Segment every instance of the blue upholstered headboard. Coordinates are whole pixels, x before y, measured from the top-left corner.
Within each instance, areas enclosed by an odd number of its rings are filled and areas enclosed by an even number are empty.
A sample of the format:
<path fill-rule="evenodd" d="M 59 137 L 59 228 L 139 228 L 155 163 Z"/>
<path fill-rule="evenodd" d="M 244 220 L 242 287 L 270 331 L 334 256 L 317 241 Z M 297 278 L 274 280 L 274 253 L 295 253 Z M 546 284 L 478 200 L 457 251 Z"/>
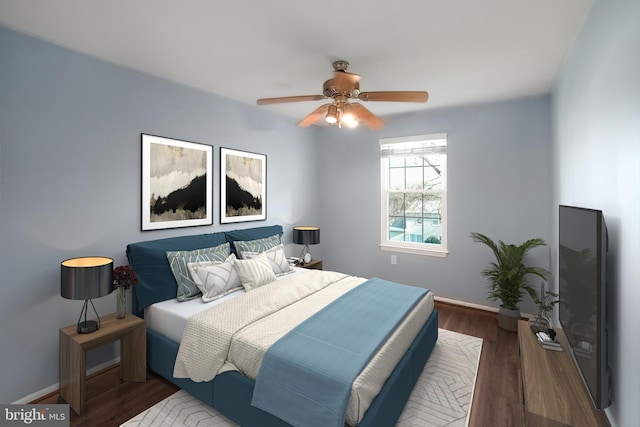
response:
<path fill-rule="evenodd" d="M 132 243 L 127 246 L 126 252 L 129 263 L 138 276 L 138 283 L 133 289 L 133 304 L 132 313 L 142 317 L 144 308 L 157 302 L 175 298 L 177 290 L 177 285 L 166 256 L 166 251 L 177 251 L 192 250 L 216 246 L 229 241 L 232 253 L 235 249 L 233 241 L 244 241 L 264 238 L 278 234 L 282 237 L 283 227 L 278 225 L 246 229 L 177 237 Z"/>

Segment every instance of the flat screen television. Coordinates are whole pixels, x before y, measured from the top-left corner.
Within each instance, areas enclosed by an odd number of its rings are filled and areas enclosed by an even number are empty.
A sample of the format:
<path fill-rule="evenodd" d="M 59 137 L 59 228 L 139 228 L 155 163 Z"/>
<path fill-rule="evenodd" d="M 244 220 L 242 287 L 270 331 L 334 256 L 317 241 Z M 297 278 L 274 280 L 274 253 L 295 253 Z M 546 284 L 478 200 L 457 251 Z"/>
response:
<path fill-rule="evenodd" d="M 568 342 L 572 356 L 595 406 L 600 410 L 610 405 L 610 371 L 608 365 L 607 313 L 607 287 L 606 272 L 608 244 L 607 230 L 602 211 L 598 210 L 559 205 L 559 320 Z"/>

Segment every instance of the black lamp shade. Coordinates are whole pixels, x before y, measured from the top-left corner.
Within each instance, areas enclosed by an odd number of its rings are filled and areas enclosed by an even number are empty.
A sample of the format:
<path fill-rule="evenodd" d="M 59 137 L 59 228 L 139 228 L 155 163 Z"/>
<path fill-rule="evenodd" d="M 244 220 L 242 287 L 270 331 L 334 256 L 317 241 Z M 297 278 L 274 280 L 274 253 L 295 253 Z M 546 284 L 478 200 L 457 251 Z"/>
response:
<path fill-rule="evenodd" d="M 83 300 L 92 299 L 108 295 L 113 291 L 113 259 L 104 257 L 82 257 L 65 260 L 61 264 L 61 287 L 60 292 L 61 296 L 67 299 L 78 300 Z"/>
<path fill-rule="evenodd" d="M 315 226 L 298 226 L 293 228 L 293 241 L 295 244 L 308 245 L 314 245 L 320 243 L 320 228 Z"/>

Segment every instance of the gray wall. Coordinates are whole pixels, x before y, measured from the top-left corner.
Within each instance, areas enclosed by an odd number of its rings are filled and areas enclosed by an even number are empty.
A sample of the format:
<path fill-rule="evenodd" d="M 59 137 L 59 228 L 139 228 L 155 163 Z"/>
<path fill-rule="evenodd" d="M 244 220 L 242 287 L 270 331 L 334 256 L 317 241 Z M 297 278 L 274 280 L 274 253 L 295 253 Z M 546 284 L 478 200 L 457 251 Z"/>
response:
<path fill-rule="evenodd" d="M 82 303 L 60 298 L 60 261 L 75 256 L 102 255 L 114 258 L 116 266 L 126 262 L 124 250 L 128 242 L 281 223 L 285 229 L 284 241 L 291 242 L 291 227 L 295 224 L 316 222 L 317 201 L 312 192 L 300 191 L 299 178 L 304 175 L 316 182 L 316 165 L 312 162 L 299 162 L 300 158 L 315 159 L 317 149 L 313 130 L 296 128 L 295 121 L 282 119 L 257 108 L 249 108 L 226 99 L 138 73 L 60 48 L 0 26 L 0 289 L 0 358 L 4 367 L 0 372 L 0 402 L 13 402 L 58 382 L 58 328 L 77 322 Z M 140 136 L 142 132 L 214 145 L 214 226 L 144 232 L 140 232 Z M 268 213 L 266 221 L 220 226 L 219 221 L 219 150 L 221 146 L 266 154 L 268 165 L 267 191 Z M 115 345 L 90 353 L 89 367 L 114 359 L 118 351 Z M 95 300 L 97 311 L 103 315 L 115 311 L 115 294 Z M 298 253 L 299 247 L 291 247 L 287 251 Z"/>
<path fill-rule="evenodd" d="M 638 258 L 640 250 L 640 3 L 636 0 L 601 0 L 595 2 L 573 51 L 567 60 L 554 90 L 553 103 L 555 177 L 555 204 L 574 205 L 603 210 L 609 233 L 608 286 L 611 291 L 609 303 L 609 351 L 615 401 L 606 412 L 613 426 L 636 426 L 640 417 L 640 371 L 637 364 L 640 359 L 640 334 L 637 327 L 640 302 L 640 266 Z"/>
<path fill-rule="evenodd" d="M 548 241 L 551 233 L 551 131 L 549 97 L 543 97 L 413 114 L 393 118 L 381 132 L 373 132 L 359 128 L 355 131 L 326 128 L 322 130 L 322 142 L 319 189 L 321 204 L 320 213 L 325 267 L 367 277 L 376 276 L 429 288 L 438 296 L 486 306 L 499 306 L 487 299 L 486 281 L 478 273 L 494 258 L 489 249 L 471 241 L 468 233 L 477 231 L 509 243 L 520 243 L 532 237 L 540 237 Z M 445 258 L 397 254 L 397 265 L 390 265 L 390 252 L 380 251 L 380 175 L 378 139 L 442 132 L 448 133 L 448 223 L 449 255 Z M 549 268 L 549 248 L 535 248 L 530 254 L 529 263 Z M 534 312 L 533 304 L 527 296 L 520 307 L 525 312 Z"/>
<path fill-rule="evenodd" d="M 0 27 L 0 343 L 0 359 L 6 366 L 0 373 L 0 402 L 11 402 L 57 383 L 58 328 L 76 322 L 80 304 L 59 297 L 59 262 L 69 257 L 96 254 L 114 257 L 116 264 L 125 262 L 124 247 L 128 242 L 241 227 L 279 223 L 285 225 L 285 241 L 290 241 L 290 226 L 305 223 L 322 226 L 322 244 L 311 249 L 331 269 L 411 283 L 433 289 L 438 296 L 490 306 L 480 271 L 492 257 L 489 251 L 468 238 L 469 231 L 479 231 L 501 240 L 517 242 L 537 235 L 556 247 L 557 203 L 587 205 L 605 210 L 611 241 L 613 298 L 612 365 L 616 397 L 607 414 L 614 425 L 633 425 L 640 416 L 637 361 L 640 356 L 640 340 L 634 327 L 640 292 L 637 282 L 640 226 L 640 116 L 638 0 L 600 0 L 596 2 L 550 100 L 545 97 L 435 111 L 394 117 L 383 131 L 320 129 L 296 129 L 295 122 L 215 96 L 94 60 Z M 214 145 L 214 173 L 219 173 L 219 146 L 268 154 L 268 221 L 264 222 L 219 226 L 218 177 L 214 175 L 214 226 L 140 233 L 140 132 L 146 132 Z M 449 256 L 443 259 L 398 254 L 398 266 L 390 265 L 390 253 L 378 250 L 380 217 L 378 138 L 444 132 L 449 134 Z M 540 249 L 531 254 L 530 262 L 555 269 L 556 251 Z M 116 356 L 115 346 L 90 356 L 93 367 Z M 114 312 L 115 298 L 111 296 L 95 300 L 100 313 Z M 533 312 L 533 305 L 527 301 L 522 311 Z"/>

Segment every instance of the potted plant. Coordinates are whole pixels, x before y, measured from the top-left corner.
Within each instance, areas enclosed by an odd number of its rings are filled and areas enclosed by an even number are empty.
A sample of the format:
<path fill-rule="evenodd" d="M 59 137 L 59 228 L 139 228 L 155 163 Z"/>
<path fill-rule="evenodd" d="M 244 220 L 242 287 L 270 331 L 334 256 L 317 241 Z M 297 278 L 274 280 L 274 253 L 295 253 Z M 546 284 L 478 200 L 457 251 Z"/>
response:
<path fill-rule="evenodd" d="M 489 282 L 489 299 L 501 302 L 498 321 L 500 327 L 507 330 L 516 331 L 520 313 L 519 304 L 527 292 L 535 301 L 537 297 L 535 289 L 527 282 L 527 275 L 532 274 L 546 280 L 550 272 L 540 267 L 526 266 L 523 262 L 523 258 L 528 251 L 538 246 L 545 246 L 546 242 L 539 238 L 530 239 L 519 245 L 507 244 L 502 241 L 495 242 L 490 238 L 480 233 L 473 232 L 469 235 L 476 242 L 483 243 L 493 251 L 496 261 L 489 264 L 481 273 Z"/>
<path fill-rule="evenodd" d="M 138 280 L 135 271 L 128 265 L 123 265 L 116 267 L 113 271 L 113 289 L 117 291 L 116 302 L 117 306 L 116 315 L 117 320 L 125 318 L 126 304 L 126 290 L 137 284 Z"/>
<path fill-rule="evenodd" d="M 535 332 L 542 331 L 546 331 L 553 328 L 553 324 L 551 320 L 547 315 L 548 312 L 552 310 L 554 305 L 559 302 L 557 293 L 550 291 L 545 291 L 545 285 L 543 281 L 540 286 L 540 293 L 534 297 L 534 301 L 538 307 L 538 314 L 529 319 L 529 327 Z"/>

